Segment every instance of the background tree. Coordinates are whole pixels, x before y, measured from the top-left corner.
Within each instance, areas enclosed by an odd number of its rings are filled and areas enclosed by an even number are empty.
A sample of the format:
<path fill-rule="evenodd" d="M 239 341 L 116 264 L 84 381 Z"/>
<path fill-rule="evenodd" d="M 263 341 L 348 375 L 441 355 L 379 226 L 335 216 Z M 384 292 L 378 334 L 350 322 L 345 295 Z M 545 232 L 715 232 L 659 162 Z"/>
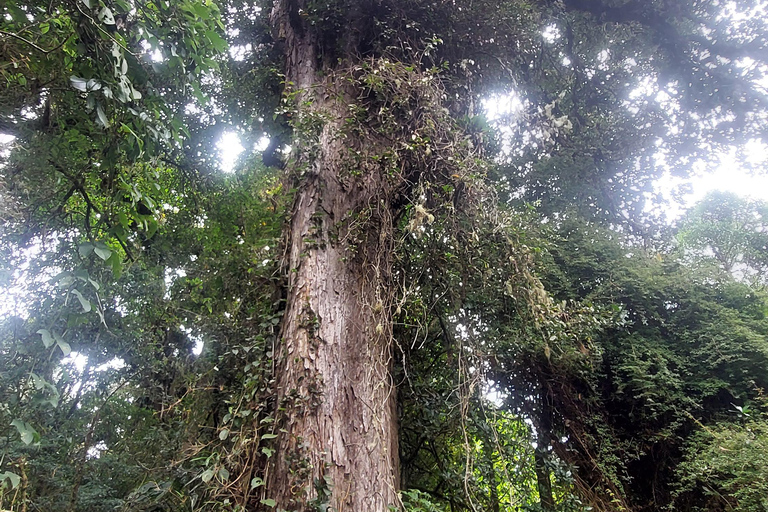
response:
<path fill-rule="evenodd" d="M 764 202 L 745 199 L 729 193 L 711 193 L 687 213 L 682 222 L 677 236 L 682 248 L 701 259 L 713 258 L 724 272 L 734 273 L 757 283 L 764 282 L 768 252 L 768 234 L 766 222 L 768 207 Z"/>

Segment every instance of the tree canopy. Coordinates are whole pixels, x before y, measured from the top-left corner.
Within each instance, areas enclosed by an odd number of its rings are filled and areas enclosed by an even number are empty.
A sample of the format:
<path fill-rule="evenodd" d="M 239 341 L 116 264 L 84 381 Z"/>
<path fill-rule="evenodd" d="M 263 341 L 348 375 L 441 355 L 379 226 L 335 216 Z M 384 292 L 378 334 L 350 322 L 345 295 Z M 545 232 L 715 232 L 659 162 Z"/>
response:
<path fill-rule="evenodd" d="M 358 0 L 77 0 L 8 2 L 0 8 L 0 345 L 0 508 L 12 510 L 123 511 L 387 511 L 766 510 L 768 324 L 766 202 L 721 192 L 710 194 L 675 221 L 664 212 L 683 197 L 662 189 L 661 178 L 685 179 L 706 172 L 727 152 L 741 168 L 765 174 L 768 56 L 765 2 L 599 0 L 528 1 Z M 215 146 L 224 133 L 235 133 L 246 149 L 233 169 L 223 169 Z"/>

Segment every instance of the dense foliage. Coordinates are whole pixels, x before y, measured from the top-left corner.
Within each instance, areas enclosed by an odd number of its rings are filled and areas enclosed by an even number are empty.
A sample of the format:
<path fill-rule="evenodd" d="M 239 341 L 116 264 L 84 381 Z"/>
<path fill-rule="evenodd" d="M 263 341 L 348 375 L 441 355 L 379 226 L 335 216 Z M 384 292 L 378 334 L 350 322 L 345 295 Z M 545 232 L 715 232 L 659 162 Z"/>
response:
<path fill-rule="evenodd" d="M 358 94 L 345 119 L 351 163 L 340 178 L 351 183 L 373 167 L 404 178 L 411 187 L 392 206 L 394 285 L 376 308 L 390 308 L 394 345 L 392 376 L 397 390 L 402 507 L 414 511 L 610 510 L 767 511 L 768 415 L 767 204 L 722 193 L 710 194 L 674 224 L 660 214 L 669 198 L 658 191 L 658 179 L 707 169 L 718 151 L 765 150 L 766 7 L 760 2 L 602 0 L 527 1 L 337 0 L 301 3 L 296 24 L 313 28 L 318 56 L 337 81 Z M 41 510 L 271 510 L 276 506 L 266 485 L 279 434 L 275 376 L 288 281 L 286 229 L 296 208 L 292 200 L 308 177 L 304 163 L 321 151 L 318 134 L 327 121 L 284 78 L 283 39 L 271 30 L 271 1 L 78 0 L 9 2 L 0 13 L 0 260 L 0 509 Z M 221 172 L 214 146 L 226 129 L 237 133 L 248 148 L 233 171 Z M 350 214 L 347 245 L 363 244 L 375 207 Z M 305 510 L 328 510 L 335 482 L 318 480 Z M 350 11 L 363 28 L 353 51 L 340 45 Z M 385 149 L 369 141 L 392 140 Z"/>

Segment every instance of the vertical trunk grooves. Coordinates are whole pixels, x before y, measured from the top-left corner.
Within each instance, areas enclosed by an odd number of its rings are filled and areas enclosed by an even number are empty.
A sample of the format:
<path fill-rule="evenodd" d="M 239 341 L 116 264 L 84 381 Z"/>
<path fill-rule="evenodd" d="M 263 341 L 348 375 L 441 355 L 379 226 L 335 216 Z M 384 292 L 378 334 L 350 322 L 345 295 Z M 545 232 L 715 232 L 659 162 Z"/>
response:
<path fill-rule="evenodd" d="M 387 292 L 390 280 L 393 230 L 390 208 L 391 187 L 382 172 L 366 171 L 352 180 L 341 179 L 350 142 L 344 139 L 343 128 L 348 106 L 356 101 L 355 91 L 345 90 L 320 77 L 312 32 L 302 25 L 298 12 L 301 0 L 277 0 L 272 14 L 273 24 L 285 46 L 287 85 L 297 91 L 301 105 L 312 105 L 298 115 L 322 114 L 323 124 L 314 148 L 299 147 L 295 172 L 303 173 L 296 195 L 286 242 L 285 270 L 288 276 L 287 305 L 281 328 L 281 341 L 276 373 L 279 436 L 267 477 L 266 497 L 276 501 L 275 510 L 301 511 L 372 512 L 386 512 L 391 505 L 396 505 L 399 475 L 395 399 L 391 375 L 392 327 Z"/>

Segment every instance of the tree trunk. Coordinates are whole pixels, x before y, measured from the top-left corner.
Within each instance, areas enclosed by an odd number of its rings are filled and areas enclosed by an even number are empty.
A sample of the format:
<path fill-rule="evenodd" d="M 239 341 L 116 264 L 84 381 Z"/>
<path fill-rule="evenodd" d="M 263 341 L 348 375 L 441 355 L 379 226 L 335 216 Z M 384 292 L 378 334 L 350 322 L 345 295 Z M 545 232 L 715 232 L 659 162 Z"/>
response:
<path fill-rule="evenodd" d="M 535 470 L 537 479 L 537 485 L 541 507 L 544 512 L 551 512 L 555 510 L 555 504 L 552 491 L 551 478 L 551 474 L 547 459 L 551 456 L 549 450 L 551 444 L 552 432 L 552 409 L 551 398 L 547 386 L 542 384 L 540 394 L 540 415 L 536 423 L 537 437 L 537 446 L 534 453 Z"/>
<path fill-rule="evenodd" d="M 317 68 L 315 36 L 297 17 L 298 1 L 277 1 L 272 14 L 275 27 L 285 45 L 287 82 L 296 92 L 296 101 L 300 106 L 294 128 L 298 133 L 303 122 L 318 129 L 313 143 L 296 142 L 297 157 L 290 170 L 299 180 L 286 241 L 285 268 L 288 276 L 287 305 L 281 328 L 281 341 L 276 372 L 279 434 L 267 477 L 266 498 L 276 500 L 275 510 L 301 511 L 332 510 L 339 512 L 386 512 L 390 506 L 397 506 L 399 477 L 395 395 L 391 378 L 392 331 L 389 294 L 393 236 L 390 202 L 392 186 L 381 172 L 370 170 L 351 178 L 343 177 L 349 148 L 355 141 L 345 140 L 344 127 L 348 105 L 356 102 L 356 93 L 330 79 L 333 70 L 323 69 L 324 79 Z"/>

